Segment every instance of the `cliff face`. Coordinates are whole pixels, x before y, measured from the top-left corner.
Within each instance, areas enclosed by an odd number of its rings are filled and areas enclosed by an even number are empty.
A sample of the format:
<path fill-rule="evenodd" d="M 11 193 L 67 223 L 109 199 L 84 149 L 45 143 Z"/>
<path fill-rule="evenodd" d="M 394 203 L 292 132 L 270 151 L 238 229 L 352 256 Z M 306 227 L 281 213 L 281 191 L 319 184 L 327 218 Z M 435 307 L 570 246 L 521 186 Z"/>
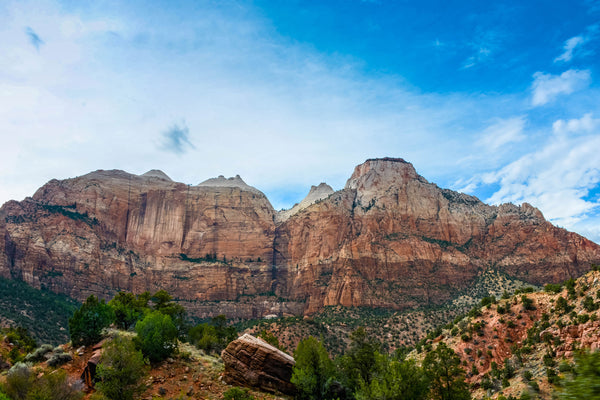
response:
<path fill-rule="evenodd" d="M 468 285 L 483 270 L 492 266 L 528 282 L 543 283 L 580 275 L 594 262 L 600 262 L 600 247 L 582 237 L 550 225 L 538 210 L 528 205 L 491 207 L 473 197 L 439 188 L 418 175 L 411 164 L 399 159 L 376 159 L 357 166 L 345 188 L 332 194 L 325 188 L 301 203 L 301 207 L 283 218 L 277 216 L 265 195 L 236 178 L 214 178 L 194 187 L 172 181 L 158 170 L 139 176 L 119 171 L 98 171 L 76 178 L 62 181 L 52 180 L 24 202 L 9 201 L 0 210 L 0 274 L 82 299 L 93 293 L 107 298 L 119 290 L 137 291 L 166 289 L 200 317 L 222 312 L 235 317 L 259 317 L 268 314 L 310 313 L 328 305 L 391 307 L 396 309 L 443 302 Z"/>

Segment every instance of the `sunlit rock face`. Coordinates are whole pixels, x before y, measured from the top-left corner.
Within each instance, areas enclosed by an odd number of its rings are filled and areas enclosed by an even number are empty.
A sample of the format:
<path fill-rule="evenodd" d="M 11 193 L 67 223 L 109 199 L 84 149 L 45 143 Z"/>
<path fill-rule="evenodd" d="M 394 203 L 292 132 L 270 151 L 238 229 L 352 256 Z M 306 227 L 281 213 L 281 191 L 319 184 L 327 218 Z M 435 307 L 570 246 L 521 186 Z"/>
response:
<path fill-rule="evenodd" d="M 93 293 L 108 298 L 121 289 L 136 292 L 166 289 L 194 314 L 203 317 L 221 313 L 242 318 L 310 313 L 329 305 L 386 307 L 397 309 L 444 302 L 469 285 L 482 270 L 492 267 L 531 283 L 544 283 L 582 274 L 591 264 L 600 262 L 600 247 L 580 236 L 550 225 L 538 210 L 527 204 L 488 206 L 473 197 L 437 187 L 416 173 L 412 165 L 401 159 L 370 159 L 356 168 L 343 190 L 335 192 L 326 184 L 313 187 L 307 197 L 291 210 L 276 212 L 262 192 L 246 184 L 239 176 L 213 178 L 194 186 L 175 182 L 157 169 L 139 176 L 120 171 L 97 171 L 72 179 L 50 181 L 23 202 L 9 201 L 0 210 L 0 275 L 82 299 Z"/>

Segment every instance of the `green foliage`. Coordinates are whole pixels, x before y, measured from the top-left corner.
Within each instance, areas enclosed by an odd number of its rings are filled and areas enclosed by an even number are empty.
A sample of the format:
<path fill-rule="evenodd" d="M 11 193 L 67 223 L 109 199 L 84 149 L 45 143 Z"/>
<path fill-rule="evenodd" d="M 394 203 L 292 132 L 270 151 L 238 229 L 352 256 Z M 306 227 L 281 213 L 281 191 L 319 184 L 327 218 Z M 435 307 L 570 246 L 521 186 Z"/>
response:
<path fill-rule="evenodd" d="M 57 367 L 65 364 L 73 359 L 71 355 L 68 353 L 64 352 L 62 348 L 58 347 L 59 348 L 54 349 L 47 361 L 47 364 L 52 367 Z"/>
<path fill-rule="evenodd" d="M 571 374 L 565 380 L 563 384 L 563 388 L 558 397 L 566 400 L 577 399 L 585 399 L 596 400 L 600 399 L 600 352 L 581 352 L 575 356 L 575 364 Z"/>
<path fill-rule="evenodd" d="M 73 315 L 69 320 L 69 330 L 73 346 L 77 347 L 83 345 L 87 346 L 99 342 L 102 338 L 101 331 L 110 325 L 114 319 L 114 314 L 112 309 L 104 300 L 100 301 L 95 295 L 90 295 L 82 305 Z"/>
<path fill-rule="evenodd" d="M 223 393 L 223 400 L 253 400 L 256 398 L 250 394 L 248 388 L 232 387 Z"/>
<path fill-rule="evenodd" d="M 137 321 L 143 317 L 144 313 L 148 311 L 149 309 L 148 303 L 151 297 L 149 292 L 142 293 L 136 296 L 132 293 L 124 292 L 120 292 L 108 303 L 111 307 L 115 315 L 115 323 L 118 328 L 121 329 L 127 330 L 133 327 Z"/>
<path fill-rule="evenodd" d="M 8 371 L 4 388 L 4 390 L 9 397 L 14 400 L 26 400 L 29 391 L 36 379 L 35 375 L 28 365 L 20 362 L 18 362 Z"/>
<path fill-rule="evenodd" d="M 182 306 L 172 301 L 173 299 L 171 295 L 164 290 L 160 290 L 153 295 L 151 299 L 154 304 L 154 310 L 161 312 L 162 314 L 170 316 L 177 329 L 179 337 L 183 337 L 187 329 L 185 321 L 186 311 Z"/>
<path fill-rule="evenodd" d="M 373 339 L 369 337 L 363 327 L 360 327 L 350 335 L 351 342 L 346 354 L 340 358 L 339 362 L 345 383 L 351 390 L 356 391 L 362 383 L 369 385 L 372 377 L 377 372 L 377 354 L 380 348 L 380 344 Z"/>
<path fill-rule="evenodd" d="M 326 398 L 328 384 L 333 378 L 335 370 L 334 365 L 327 352 L 320 341 L 311 336 L 303 340 L 299 343 L 294 355 L 296 362 L 292 374 L 291 381 L 297 388 L 297 393 L 296 398 L 302 400 L 318 400 Z"/>
<path fill-rule="evenodd" d="M 414 400 L 425 399 L 429 391 L 429 383 L 422 369 L 418 367 L 414 360 L 395 360 L 380 354 L 376 354 L 377 369 L 378 373 L 373 376 L 369 385 L 362 381 L 356 397 L 360 400 Z"/>
<path fill-rule="evenodd" d="M 227 326 L 227 321 L 225 315 L 220 315 L 216 317 L 213 317 L 209 323 L 201 323 L 189 329 L 188 334 L 188 341 L 208 353 L 220 353 L 231 341 L 236 339 L 238 335 L 234 326 Z"/>
<path fill-rule="evenodd" d="M 271 332 L 266 330 L 263 330 L 257 335 L 271 345 L 281 350 L 279 341 L 277 337 Z"/>
<path fill-rule="evenodd" d="M 5 341 L 12 344 L 12 348 L 8 354 L 8 358 L 13 364 L 24 359 L 25 355 L 36 347 L 36 341 L 28 333 L 27 329 L 20 327 L 11 327 L 7 328 L 3 328 L 2 331 Z"/>
<path fill-rule="evenodd" d="M 49 344 L 43 344 L 43 345 L 36 349 L 31 353 L 26 356 L 25 359 L 26 362 L 39 362 L 43 361 L 47 358 L 46 356 L 47 354 L 52 352 L 53 350 L 53 346 Z"/>
<path fill-rule="evenodd" d="M 67 331 L 68 320 L 79 306 L 78 302 L 63 295 L 59 295 L 46 290 L 35 289 L 21 281 L 11 280 L 0 278 L 0 316 L 12 321 L 18 326 L 25 328 L 38 342 L 56 345 L 67 342 L 69 338 Z"/>
<path fill-rule="evenodd" d="M 29 392 L 27 398 L 29 400 L 77 400 L 82 398 L 84 394 L 80 382 L 76 381 L 71 382 L 65 370 L 60 369 L 50 373 L 44 374 L 41 378 L 36 379 Z"/>
<path fill-rule="evenodd" d="M 525 310 L 535 310 L 536 308 L 533 304 L 533 300 L 524 295 L 521 296 L 521 301 Z"/>
<path fill-rule="evenodd" d="M 444 342 L 440 342 L 435 350 L 427 354 L 423 362 L 423 368 L 430 382 L 431 394 L 431 399 L 448 400 L 452 399 L 455 400 L 470 399 L 471 397 L 465 378 L 465 372 L 460 365 L 460 359 L 451 348 L 448 347 Z"/>
<path fill-rule="evenodd" d="M 146 357 L 152 362 L 157 362 L 165 359 L 173 353 L 177 347 L 177 338 L 178 334 L 177 329 L 170 316 L 157 311 L 152 311 L 141 320 L 136 323 L 135 330 L 137 334 L 136 343 Z"/>
<path fill-rule="evenodd" d="M 544 291 L 549 293 L 553 293 L 556 294 L 562 291 L 562 284 L 558 283 L 560 284 L 548 284 L 544 286 Z"/>
<path fill-rule="evenodd" d="M 570 306 L 565 298 L 561 296 L 559 296 L 555 303 L 555 310 L 561 315 L 563 315 L 569 312 L 573 309 L 573 306 Z"/>
<path fill-rule="evenodd" d="M 600 307 L 600 303 L 595 303 L 592 297 L 590 296 L 586 296 L 583 302 L 583 306 L 588 312 L 592 312 L 596 310 Z"/>
<path fill-rule="evenodd" d="M 485 306 L 489 307 L 491 305 L 496 303 L 496 299 L 495 296 L 491 295 L 493 296 L 487 296 L 481 299 L 480 305 L 483 307 Z"/>
<path fill-rule="evenodd" d="M 118 336 L 107 342 L 103 347 L 103 353 L 97 371 L 98 376 L 100 380 L 96 385 L 97 389 L 108 398 L 112 400 L 132 400 L 135 396 L 143 391 L 144 387 L 141 381 L 146 372 L 146 366 L 141 352 L 136 349 L 132 340 L 123 336 Z"/>
<path fill-rule="evenodd" d="M 47 373 L 40 377 L 37 377 L 35 372 L 26 364 L 22 363 L 16 363 L 8 372 L 4 389 L 9 398 L 13 400 L 78 400 L 84 395 L 79 386 L 76 382 L 70 382 L 66 372 L 63 370 L 58 370 L 51 373 Z"/>

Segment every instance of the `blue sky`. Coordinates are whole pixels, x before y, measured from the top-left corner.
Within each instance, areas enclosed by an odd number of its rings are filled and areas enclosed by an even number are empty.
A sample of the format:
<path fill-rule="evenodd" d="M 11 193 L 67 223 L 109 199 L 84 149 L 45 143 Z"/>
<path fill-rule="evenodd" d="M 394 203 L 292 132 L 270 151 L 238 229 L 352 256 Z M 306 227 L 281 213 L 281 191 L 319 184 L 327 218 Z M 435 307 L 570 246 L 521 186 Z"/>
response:
<path fill-rule="evenodd" d="M 491 204 L 530 202 L 554 223 L 600 242 L 600 54 L 600 1 L 352 1 L 96 1 L 1 1 L 0 7 L 0 202 L 25 198 L 50 179 L 78 176 L 97 169 L 122 169 L 136 174 L 159 168 L 178 181 L 194 184 L 217 175 L 241 175 L 246 182 L 265 192 L 276 209 L 291 206 L 307 193 L 311 185 L 324 181 L 340 190 L 356 165 L 371 157 L 401 157 L 413 163 L 420 174 L 439 185 L 472 194 Z"/>

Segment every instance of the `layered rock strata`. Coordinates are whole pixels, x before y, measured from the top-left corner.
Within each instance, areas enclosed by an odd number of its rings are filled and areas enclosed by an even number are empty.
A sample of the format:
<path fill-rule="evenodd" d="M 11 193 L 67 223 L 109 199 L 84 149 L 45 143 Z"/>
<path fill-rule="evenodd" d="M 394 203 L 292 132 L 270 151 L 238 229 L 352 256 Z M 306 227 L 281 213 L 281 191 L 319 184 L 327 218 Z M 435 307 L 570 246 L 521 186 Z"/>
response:
<path fill-rule="evenodd" d="M 224 377 L 225 382 L 233 385 L 257 388 L 269 392 L 280 392 L 286 394 L 295 394 L 295 387 L 291 382 L 292 370 L 295 364 L 294 358 L 260 339 L 245 333 L 243 336 L 231 342 L 223 351 L 221 355 L 225 366 Z"/>
<path fill-rule="evenodd" d="M 467 195 L 440 188 L 418 175 L 412 165 L 401 159 L 371 159 L 358 166 L 343 189 L 334 193 L 325 183 L 313 188 L 305 200 L 285 215 L 275 212 L 265 195 L 239 178 L 214 178 L 195 186 L 174 182 L 159 170 L 139 176 L 120 171 L 97 171 L 74 179 L 52 180 L 23 202 L 9 201 L 0 210 L 0 275 L 82 299 L 93 293 L 107 299 L 121 289 L 136 292 L 166 289 L 195 315 L 205 317 L 221 313 L 241 318 L 310 313 L 331 305 L 401 308 L 444 303 L 469 285 L 480 272 L 492 267 L 524 281 L 540 284 L 580 276 L 593 263 L 600 263 L 600 246 L 580 236 L 549 224 L 538 210 L 528 204 L 491 206 Z"/>

